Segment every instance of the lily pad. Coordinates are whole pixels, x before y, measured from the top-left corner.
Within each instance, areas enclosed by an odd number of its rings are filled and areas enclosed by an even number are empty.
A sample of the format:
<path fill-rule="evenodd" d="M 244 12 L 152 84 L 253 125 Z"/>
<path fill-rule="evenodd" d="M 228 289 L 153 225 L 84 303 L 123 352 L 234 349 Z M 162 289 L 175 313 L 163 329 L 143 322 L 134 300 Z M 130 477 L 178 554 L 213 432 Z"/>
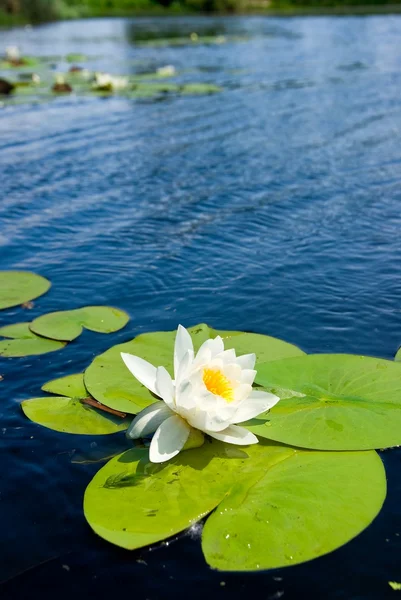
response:
<path fill-rule="evenodd" d="M 401 362 L 401 349 L 400 347 L 396 354 L 394 360 L 398 362 Z"/>
<path fill-rule="evenodd" d="M 96 435 L 110 434 L 127 429 L 132 418 L 123 418 L 112 415 L 87 405 L 81 401 L 89 396 L 83 383 L 83 374 L 77 374 L 50 381 L 42 387 L 42 390 L 52 393 L 61 394 L 61 396 L 43 397 L 26 400 L 21 403 L 22 410 L 29 419 L 41 425 L 56 431 L 75 434 Z"/>
<path fill-rule="evenodd" d="M 34 273 L 25 271 L 0 271 L 0 309 L 3 309 L 17 306 L 36 298 L 47 292 L 51 285 L 49 281 L 43 277 Z"/>
<path fill-rule="evenodd" d="M 247 427 L 258 436 L 306 448 L 325 450 L 361 450 L 388 447 L 401 444 L 401 366 L 396 362 L 362 356 L 321 354 L 288 359 L 259 365 L 256 381 L 283 399 L 269 411 L 247 423 Z"/>
<path fill-rule="evenodd" d="M 70 63 L 74 63 L 85 62 L 89 59 L 88 58 L 86 55 L 79 53 L 71 53 L 66 56 L 66 61 Z"/>
<path fill-rule="evenodd" d="M 0 337 L 11 338 L 6 340 L 0 340 L 0 356 L 7 357 L 21 357 L 44 354 L 58 350 L 63 348 L 66 344 L 63 342 L 51 340 L 36 335 L 29 329 L 30 323 L 19 323 L 0 328 Z"/>
<path fill-rule="evenodd" d="M 191 83 L 184 85 L 181 89 L 181 94 L 186 95 L 204 95 L 218 93 L 222 91 L 221 87 L 212 84 L 200 83 Z"/>
<path fill-rule="evenodd" d="M 129 320 L 129 315 L 120 309 L 104 306 L 88 306 L 83 308 L 67 311 L 61 311 L 47 314 L 37 318 L 30 325 L 31 331 L 37 334 L 54 340 L 71 341 L 77 338 L 82 332 L 84 327 L 89 330 L 101 333 L 109 333 L 117 331 L 123 328 Z"/>
<path fill-rule="evenodd" d="M 246 449 L 250 458 L 239 470 L 238 480 L 215 511 L 207 521 L 203 530 L 202 547 L 206 560 L 212 568 L 229 571 L 247 571 L 283 567 L 304 562 L 328 553 L 345 544 L 366 528 L 379 512 L 386 496 L 386 478 L 382 463 L 376 452 L 345 452 L 337 453 L 298 451 L 283 447 L 279 449 L 266 445 L 259 444 Z M 140 506 L 147 506 L 144 497 Z"/>
<path fill-rule="evenodd" d="M 125 412 L 136 413 L 155 401 L 155 397 L 133 377 L 124 364 L 120 355 L 122 351 L 139 356 L 157 366 L 163 366 L 173 374 L 173 352 L 176 330 L 167 332 L 159 332 L 143 334 L 126 343 L 115 346 L 97 357 L 88 368 L 85 373 L 85 384 L 91 395 L 104 405 Z M 289 356 L 297 356 L 305 354 L 298 347 L 273 337 L 235 331 L 220 331 L 210 328 L 204 324 L 200 324 L 189 329 L 196 349 L 207 339 L 222 335 L 226 349 L 235 348 L 238 355 L 255 352 L 258 362 L 280 359 Z"/>
<path fill-rule="evenodd" d="M 245 452 L 218 442 L 214 442 L 201 448 L 183 452 L 172 460 L 162 465 L 150 463 L 148 459 L 149 449 L 136 449 L 130 450 L 114 458 L 98 472 L 87 487 L 84 500 L 84 510 L 86 518 L 94 531 L 100 536 L 110 542 L 127 549 L 135 549 L 155 543 L 180 532 L 198 521 L 216 507 L 223 499 L 238 475 L 237 470 L 246 456 Z M 238 455 L 243 458 L 238 459 L 230 458 Z"/>

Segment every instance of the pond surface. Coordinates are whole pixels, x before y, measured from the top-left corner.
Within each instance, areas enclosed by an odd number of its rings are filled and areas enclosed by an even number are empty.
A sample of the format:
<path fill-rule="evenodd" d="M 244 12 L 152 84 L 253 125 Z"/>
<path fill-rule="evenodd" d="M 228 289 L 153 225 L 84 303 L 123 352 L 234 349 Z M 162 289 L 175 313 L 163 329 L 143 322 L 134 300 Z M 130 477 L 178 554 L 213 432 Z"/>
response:
<path fill-rule="evenodd" d="M 1 312 L 1 324 L 29 320 L 45 312 L 94 304 L 109 304 L 128 310 L 132 320 L 125 330 L 107 337 L 88 332 L 61 352 L 34 358 L 1 360 L 0 449 L 1 453 L 0 504 L 1 525 L 0 574 L 2 600 L 38 597 L 42 599 L 130 597 L 140 600 L 170 598 L 249 598 L 252 594 L 265 600 L 312 598 L 380 599 L 395 597 L 387 581 L 401 581 L 401 450 L 383 452 L 390 491 L 383 511 L 368 530 L 342 549 L 306 565 L 257 574 L 229 574 L 210 571 L 203 559 L 197 529 L 157 548 L 130 553 L 112 547 L 92 534 L 82 515 L 82 496 L 88 481 L 103 463 L 96 462 L 125 448 L 124 436 L 86 437 L 62 435 L 27 422 L 17 405 L 22 399 L 40 395 L 40 386 L 49 379 L 82 371 L 97 353 L 143 332 L 205 322 L 219 329 L 239 329 L 275 335 L 301 346 L 305 351 L 361 353 L 392 359 L 401 341 L 401 17 L 384 16 L 353 18 L 200 18 L 78 21 L 0 32 L 0 48 L 17 43 L 27 55 L 44 56 L 81 52 L 89 56 L 88 68 L 126 74 L 170 64 L 179 69 L 181 80 L 218 84 L 224 92 L 210 96 L 161 98 L 155 101 L 70 96 L 0 109 L 0 252 L 2 269 L 30 269 L 47 276 L 54 284 L 50 293 L 36 301 L 33 310 L 15 309 Z M 224 44 L 156 47 L 135 43 L 144 39 L 191 35 L 226 35 Z"/>

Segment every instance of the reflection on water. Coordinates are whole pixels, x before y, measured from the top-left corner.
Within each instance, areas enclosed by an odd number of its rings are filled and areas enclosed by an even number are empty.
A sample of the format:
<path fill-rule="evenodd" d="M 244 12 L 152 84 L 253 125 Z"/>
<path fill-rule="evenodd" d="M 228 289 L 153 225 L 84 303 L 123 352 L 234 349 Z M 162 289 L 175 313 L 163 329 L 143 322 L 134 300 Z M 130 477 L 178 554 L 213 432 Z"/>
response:
<path fill-rule="evenodd" d="M 95 538 L 82 516 L 82 492 L 104 456 L 110 456 L 125 442 L 121 435 L 109 439 L 61 435 L 26 422 L 17 405 L 24 398 L 38 396 L 44 381 L 82 371 L 95 355 L 142 332 L 206 322 L 219 329 L 240 329 L 280 336 L 310 352 L 325 351 L 363 353 L 392 358 L 401 340 L 400 134 L 401 128 L 401 18 L 390 17 L 273 19 L 259 17 L 102 20 L 57 23 L 30 30 L 18 29 L 1 33 L 0 45 L 18 44 L 27 55 L 60 57 L 77 52 L 87 55 L 86 68 L 120 74 L 172 65 L 179 71 L 179 83 L 197 81 L 222 87 L 224 92 L 211 96 L 163 98 L 157 101 L 69 96 L 38 105 L 8 106 L 0 109 L 0 252 L 2 268 L 34 269 L 53 281 L 52 292 L 38 300 L 29 315 L 19 308 L 0 313 L 2 325 L 37 317 L 44 312 L 93 304 L 112 304 L 127 310 L 133 318 L 126 329 L 108 337 L 85 332 L 79 340 L 55 355 L 1 361 L 0 445 L 3 471 L 0 480 L 0 506 L 3 519 L 0 580 L 11 580 L 2 587 L 2 600 L 27 598 L 34 590 L 42 598 L 99 595 L 131 593 L 141 598 L 228 596 L 236 599 L 253 593 L 268 599 L 323 598 L 386 598 L 387 580 L 398 580 L 401 543 L 399 449 L 383 454 L 389 479 L 389 495 L 381 515 L 363 535 L 335 553 L 310 564 L 278 572 L 243 575 L 214 573 L 205 566 L 197 539 L 185 534 L 168 547 L 133 553 L 122 552 Z M 136 45 L 137 40 L 187 36 L 191 34 L 226 36 L 225 44 L 156 47 Z"/>

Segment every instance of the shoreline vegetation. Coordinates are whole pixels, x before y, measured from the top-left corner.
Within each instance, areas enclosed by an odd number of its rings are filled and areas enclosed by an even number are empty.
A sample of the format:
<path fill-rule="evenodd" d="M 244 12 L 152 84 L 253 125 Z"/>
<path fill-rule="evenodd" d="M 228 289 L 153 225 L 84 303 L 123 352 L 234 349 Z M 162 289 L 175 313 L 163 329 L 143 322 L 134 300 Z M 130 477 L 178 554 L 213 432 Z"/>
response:
<path fill-rule="evenodd" d="M 401 14 L 401 0 L 396 1 L 360 0 L 324 0 L 320 2 L 314 0 L 153 0 L 0 0 L 0 27 L 8 27 L 57 20 L 83 18 L 144 16 L 167 16 L 197 14 L 253 14 L 274 16 L 341 15 L 395 14 Z"/>

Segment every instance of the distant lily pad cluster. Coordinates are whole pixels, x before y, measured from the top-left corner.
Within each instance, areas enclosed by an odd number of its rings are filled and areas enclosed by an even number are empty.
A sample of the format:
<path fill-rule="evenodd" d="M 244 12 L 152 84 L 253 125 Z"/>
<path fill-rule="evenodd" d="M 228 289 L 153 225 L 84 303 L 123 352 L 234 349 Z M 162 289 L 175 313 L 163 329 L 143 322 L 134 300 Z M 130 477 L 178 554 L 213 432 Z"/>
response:
<path fill-rule="evenodd" d="M 77 338 L 82 332 L 84 328 L 101 333 L 109 333 L 117 331 L 125 326 L 129 319 L 128 314 L 120 309 L 104 306 L 88 306 L 78 309 L 51 313 L 43 315 L 31 322 L 24 322 L 0 327 L 0 356 L 7 357 L 19 357 L 43 354 L 61 349 L 69 342 Z M 48 291 L 51 285 L 49 281 L 43 277 L 34 273 L 23 271 L 0 271 L 0 310 L 26 304 Z"/>
<path fill-rule="evenodd" d="M 202 323 L 189 329 L 196 351 L 205 341 L 220 335 L 226 352 L 235 349 L 237 355 L 256 353 L 256 389 L 276 394 L 281 399 L 271 410 L 242 425 L 257 435 L 260 443 L 250 446 L 235 446 L 210 438 L 200 447 L 186 450 L 163 464 L 150 463 L 146 441 L 114 457 L 100 470 L 87 487 L 84 500 L 84 512 L 90 526 L 102 538 L 121 547 L 132 550 L 160 542 L 185 530 L 208 516 L 202 531 L 202 549 L 209 566 L 221 570 L 251 571 L 292 565 L 316 558 L 341 546 L 364 530 L 379 512 L 386 496 L 386 478 L 383 465 L 375 450 L 401 444 L 401 365 L 390 361 L 352 355 L 307 355 L 298 347 L 273 337 L 236 331 L 217 331 Z M 175 331 L 142 334 L 97 356 L 83 373 L 47 383 L 42 389 L 53 395 L 24 401 L 21 407 L 31 420 L 57 431 L 98 435 L 127 429 L 133 416 L 158 401 L 155 395 L 133 378 L 121 359 L 121 353 L 128 353 L 157 365 L 163 365 L 172 376 Z"/>
<path fill-rule="evenodd" d="M 48 58 L 25 57 L 20 55 L 17 48 L 11 47 L 0 61 L 0 94 L 3 104 L 7 100 L 14 103 L 20 103 L 30 101 L 47 101 L 56 96 L 70 94 L 100 96 L 117 95 L 133 99 L 151 99 L 167 95 L 205 95 L 221 92 L 222 88 L 211 83 L 199 82 L 166 82 L 167 78 L 177 78 L 180 74 L 173 65 L 163 65 L 152 71 L 130 75 L 116 75 L 88 70 L 79 64 L 87 61 L 88 57 L 78 54 L 71 54 L 63 57 L 62 62 L 76 63 L 72 64 L 67 71 L 54 73 L 53 69 L 59 61 Z M 3 77 L 1 71 L 5 71 Z"/>

